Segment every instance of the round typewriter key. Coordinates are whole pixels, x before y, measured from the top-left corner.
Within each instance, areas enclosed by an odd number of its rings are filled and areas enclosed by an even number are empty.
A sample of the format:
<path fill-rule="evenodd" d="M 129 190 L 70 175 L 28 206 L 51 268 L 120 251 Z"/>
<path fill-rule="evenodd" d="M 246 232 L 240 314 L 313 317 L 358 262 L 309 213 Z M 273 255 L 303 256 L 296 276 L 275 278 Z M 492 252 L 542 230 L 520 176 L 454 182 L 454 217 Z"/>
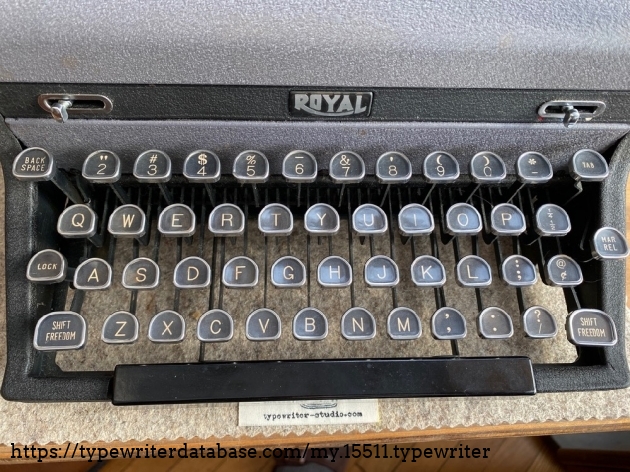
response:
<path fill-rule="evenodd" d="M 459 165 L 456 159 L 451 154 L 441 151 L 430 153 L 424 160 L 423 165 L 423 173 L 426 180 L 432 183 L 443 183 L 456 181 L 460 174 Z"/>
<path fill-rule="evenodd" d="M 82 204 L 76 204 L 68 207 L 62 212 L 57 221 L 57 230 L 59 234 L 67 238 L 89 238 L 95 235 L 97 230 L 97 224 L 98 218 L 96 214 L 89 206 Z"/>
<path fill-rule="evenodd" d="M 340 225 L 340 220 L 339 215 L 333 207 L 327 204 L 321 203 L 310 206 L 304 216 L 304 226 L 307 232 L 318 235 L 334 235 L 339 231 Z"/>
<path fill-rule="evenodd" d="M 204 260 L 199 257 L 191 256 L 180 261 L 175 267 L 173 277 L 173 282 L 176 287 L 183 289 L 187 289 L 204 288 L 209 286 L 211 282 L 211 270 L 209 264 Z"/>
<path fill-rule="evenodd" d="M 491 232 L 498 236 L 517 236 L 523 233 L 526 229 L 526 222 L 525 217 L 519 208 L 514 205 L 507 203 L 503 203 L 493 207 L 490 218 L 491 222 Z"/>
<path fill-rule="evenodd" d="M 251 313 L 246 320 L 246 338 L 252 341 L 272 341 L 281 337 L 281 321 L 279 316 L 273 311 L 269 309 L 263 308 L 264 309 L 259 309 Z"/>
<path fill-rule="evenodd" d="M 449 208 L 446 214 L 446 218 L 447 232 L 452 235 L 474 235 L 479 233 L 482 228 L 482 221 L 479 212 L 471 205 L 464 203 L 457 203 Z"/>
<path fill-rule="evenodd" d="M 466 321 L 462 314 L 456 309 L 448 307 L 444 307 L 437 310 L 433 315 L 431 319 L 431 327 L 432 335 L 435 339 L 442 340 L 452 340 L 465 338 L 467 334 L 467 328 Z"/>
<path fill-rule="evenodd" d="M 590 241 L 592 256 L 598 259 L 621 259 L 627 257 L 629 253 L 629 248 L 625 237 L 617 229 L 610 227 L 605 227 L 597 230 Z"/>
<path fill-rule="evenodd" d="M 516 171 L 518 178 L 522 183 L 535 184 L 548 182 L 553 177 L 553 171 L 550 161 L 543 155 L 536 152 L 526 152 L 517 159 L 516 166 Z"/>
<path fill-rule="evenodd" d="M 306 183 L 315 181 L 317 174 L 317 162 L 315 158 L 311 153 L 304 151 L 297 150 L 291 152 L 285 156 L 282 166 L 282 174 L 289 182 Z"/>
<path fill-rule="evenodd" d="M 111 284 L 112 274 L 112 268 L 105 260 L 97 258 L 92 258 L 86 260 L 77 267 L 74 274 L 74 285 L 77 290 L 103 290 L 109 288 Z"/>
<path fill-rule="evenodd" d="M 405 307 L 398 307 L 391 311 L 387 319 L 387 328 L 388 334 L 392 339 L 399 340 L 407 340 L 416 339 L 420 337 L 422 333 L 422 328 L 420 319 L 414 311 Z"/>
<path fill-rule="evenodd" d="M 36 325 L 33 343 L 36 350 L 45 351 L 73 350 L 82 348 L 85 344 L 87 328 L 85 320 L 82 316 L 76 313 L 68 311 L 51 312 L 39 319 Z"/>
<path fill-rule="evenodd" d="M 205 150 L 197 150 L 188 155 L 184 162 L 183 169 L 183 175 L 190 181 L 194 182 L 213 183 L 219 180 L 221 175 L 221 166 L 218 156 L 213 152 Z"/>
<path fill-rule="evenodd" d="M 566 287 L 572 287 L 581 284 L 583 280 L 581 269 L 578 263 L 570 257 L 565 255 L 556 255 L 549 259 L 545 267 L 548 284 L 553 286 Z"/>
<path fill-rule="evenodd" d="M 183 317 L 177 312 L 170 310 L 165 310 L 155 315 L 151 320 L 149 325 L 148 334 L 149 340 L 155 343 L 177 343 L 182 341 L 185 336 L 185 322 Z"/>
<path fill-rule="evenodd" d="M 306 283 L 306 270 L 304 264 L 297 258 L 290 256 L 284 256 L 277 260 L 271 267 L 271 281 L 274 286 L 280 288 L 298 288 L 302 286 Z"/>
<path fill-rule="evenodd" d="M 491 269 L 488 263 L 479 256 L 470 255 L 461 259 L 457 265 L 456 271 L 458 285 L 465 287 L 472 287 L 479 288 L 491 285 L 492 279 Z"/>
<path fill-rule="evenodd" d="M 366 309 L 358 307 L 350 308 L 342 317 L 341 322 L 341 332 L 343 337 L 348 340 L 368 340 L 374 338 L 376 334 L 376 323 L 372 314 Z"/>
<path fill-rule="evenodd" d="M 61 282 L 66 279 L 67 269 L 67 262 L 64 256 L 60 253 L 51 249 L 46 249 L 35 254 L 30 260 L 27 266 L 26 277 L 32 282 L 40 284 L 51 284 Z"/>
<path fill-rule="evenodd" d="M 217 309 L 213 309 L 203 314 L 199 320 L 197 326 L 197 336 L 200 341 L 205 342 L 224 342 L 232 339 L 234 330 L 234 325 L 232 317 L 225 311 Z"/>
<path fill-rule="evenodd" d="M 323 287 L 341 288 L 349 286 L 352 282 L 352 268 L 346 260 L 338 256 L 329 256 L 322 260 L 319 265 L 317 273 L 318 281 Z"/>
<path fill-rule="evenodd" d="M 117 207 L 110 216 L 108 223 L 108 229 L 109 233 L 116 237 L 129 237 L 140 238 L 146 234 L 146 215 L 142 209 L 135 205 L 128 204 Z"/>
<path fill-rule="evenodd" d="M 190 207 L 182 204 L 173 204 L 164 209 L 159 216 L 158 225 L 158 229 L 164 236 L 179 237 L 186 237 L 191 236 L 194 234 L 196 226 L 196 218 L 194 213 Z"/>
<path fill-rule="evenodd" d="M 567 318 L 566 325 L 567 335 L 570 342 L 578 346 L 614 346 L 618 341 L 615 325 L 611 317 L 602 311 L 593 309 L 582 309 L 571 312 Z"/>
<path fill-rule="evenodd" d="M 365 165 L 363 159 L 356 153 L 349 151 L 343 151 L 334 155 L 331 159 L 329 165 L 329 174 L 331 179 L 337 183 L 356 183 L 362 181 L 365 175 Z"/>
<path fill-rule="evenodd" d="M 141 257 L 130 261 L 124 268 L 122 276 L 122 284 L 124 288 L 136 290 L 147 290 L 156 288 L 159 283 L 160 270 L 159 267 L 152 259 Z"/>
<path fill-rule="evenodd" d="M 258 284 L 259 270 L 257 264 L 250 258 L 243 256 L 238 256 L 229 260 L 223 268 L 222 279 L 224 285 L 229 288 L 251 288 Z"/>
<path fill-rule="evenodd" d="M 209 229 L 215 236 L 237 236 L 243 234 L 245 227 L 245 217 L 243 211 L 236 205 L 227 203 L 216 206 L 209 215 L 208 223 Z"/>
<path fill-rule="evenodd" d="M 379 157 L 376 163 L 376 178 L 382 183 L 392 184 L 393 183 L 405 183 L 412 177 L 412 166 L 408 157 L 401 153 L 397 152 L 387 152 Z"/>
<path fill-rule="evenodd" d="M 434 220 L 432 215 L 428 209 L 422 205 L 413 203 L 405 206 L 400 210 L 398 217 L 398 224 L 400 233 L 404 236 L 409 236 L 425 234 L 430 234 L 434 229 Z"/>
<path fill-rule="evenodd" d="M 572 158 L 569 165 L 569 171 L 572 177 L 577 181 L 592 182 L 599 182 L 604 180 L 609 174 L 609 170 L 608 165 L 604 157 L 599 153 L 590 149 L 584 149 L 575 153 Z"/>
<path fill-rule="evenodd" d="M 372 204 L 363 204 L 356 208 L 352 216 L 352 225 L 354 230 L 360 235 L 376 235 L 386 233 L 388 228 L 388 223 L 386 213 L 379 207 Z"/>
<path fill-rule="evenodd" d="M 257 151 L 249 150 L 239 154 L 234 161 L 233 166 L 233 175 L 240 183 L 261 183 L 266 182 L 269 176 L 269 163 L 265 155 Z"/>
<path fill-rule="evenodd" d="M 535 219 L 536 221 L 536 232 L 542 236 L 563 236 L 569 233 L 571 229 L 571 225 L 569 217 L 566 211 L 557 205 L 553 204 L 544 204 L 537 210 Z"/>
<path fill-rule="evenodd" d="M 399 272 L 398 267 L 393 260 L 386 256 L 374 256 L 365 263 L 364 276 L 366 284 L 371 287 L 395 287 L 399 282 Z"/>
<path fill-rule="evenodd" d="M 293 335 L 297 340 L 312 341 L 321 340 L 327 337 L 328 333 L 328 322 L 326 316 L 320 311 L 314 308 L 305 308 L 298 312 L 293 319 Z"/>
<path fill-rule="evenodd" d="M 497 183 L 502 181 L 506 176 L 506 168 L 504 162 L 498 155 L 491 152 L 484 151 L 474 155 L 470 162 L 469 169 L 470 174 L 473 180 L 478 183 Z"/>
<path fill-rule="evenodd" d="M 87 180 L 94 183 L 114 183 L 118 181 L 121 175 L 120 164 L 120 160 L 117 154 L 111 151 L 104 150 L 100 150 L 92 153 L 84 160 L 82 168 L 82 176 Z"/>
<path fill-rule="evenodd" d="M 414 284 L 421 287 L 440 287 L 444 285 L 446 281 L 446 273 L 443 264 L 435 257 L 424 255 L 416 258 L 411 265 L 411 277 Z"/>
<path fill-rule="evenodd" d="M 171 161 L 169 156 L 164 152 L 157 150 L 150 150 L 142 153 L 135 159 L 133 170 L 133 174 L 136 179 L 143 182 L 158 183 L 168 182 L 171 178 Z"/>
<path fill-rule="evenodd" d="M 501 269 L 501 274 L 504 281 L 509 285 L 518 287 L 534 285 L 537 281 L 537 276 L 534 264 L 527 258 L 520 255 L 513 255 L 506 258 L 503 263 Z"/>
<path fill-rule="evenodd" d="M 274 203 L 265 206 L 260 212 L 258 218 L 258 225 L 261 232 L 267 236 L 286 236 L 292 233 L 293 227 L 293 216 L 289 208 L 281 204 Z"/>
<path fill-rule="evenodd" d="M 502 309 L 495 307 L 489 307 L 481 312 L 477 319 L 478 330 L 481 337 L 487 339 L 509 339 L 514 333 L 512 320 L 508 314 Z"/>
<path fill-rule="evenodd" d="M 131 313 L 123 311 L 119 311 L 108 316 L 104 322 L 101 334 L 101 340 L 108 344 L 125 344 L 134 343 L 138 338 L 139 324 L 137 318 Z"/>
<path fill-rule="evenodd" d="M 522 324 L 527 337 L 543 339 L 555 337 L 557 333 L 557 326 L 554 318 L 545 308 L 538 306 L 534 306 L 529 308 L 523 313 Z"/>

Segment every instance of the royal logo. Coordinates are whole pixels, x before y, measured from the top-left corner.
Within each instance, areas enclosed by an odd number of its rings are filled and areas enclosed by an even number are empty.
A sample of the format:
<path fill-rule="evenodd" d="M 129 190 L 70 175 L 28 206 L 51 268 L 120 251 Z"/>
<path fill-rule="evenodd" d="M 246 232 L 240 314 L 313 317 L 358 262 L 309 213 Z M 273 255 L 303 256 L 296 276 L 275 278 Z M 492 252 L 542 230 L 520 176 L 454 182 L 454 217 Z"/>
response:
<path fill-rule="evenodd" d="M 371 110 L 372 98 L 372 92 L 301 92 L 291 92 L 290 97 L 290 103 L 289 107 L 291 115 L 299 117 L 304 117 L 313 116 L 330 118 L 347 117 L 362 117 L 369 116 Z"/>

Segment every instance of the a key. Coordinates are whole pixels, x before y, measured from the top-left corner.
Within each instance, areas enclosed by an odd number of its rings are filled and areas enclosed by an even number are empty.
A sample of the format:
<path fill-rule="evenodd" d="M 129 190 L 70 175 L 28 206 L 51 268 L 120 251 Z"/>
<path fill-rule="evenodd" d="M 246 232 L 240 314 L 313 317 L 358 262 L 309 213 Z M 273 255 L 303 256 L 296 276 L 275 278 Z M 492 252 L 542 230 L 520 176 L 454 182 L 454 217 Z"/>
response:
<path fill-rule="evenodd" d="M 427 255 L 416 257 L 411 266 L 411 277 L 414 284 L 420 287 L 440 287 L 444 285 L 446 281 L 446 272 L 444 267 L 440 260 L 434 257 Z"/>
<path fill-rule="evenodd" d="M 399 307 L 392 310 L 388 316 L 387 321 L 387 332 L 390 337 L 395 340 L 410 340 L 419 338 L 422 333 L 422 327 L 420 319 L 416 313 L 409 308 L 403 307 Z"/>
<path fill-rule="evenodd" d="M 558 205 L 552 204 L 543 204 L 536 212 L 535 218 L 536 222 L 535 231 L 542 236 L 563 236 L 567 234 L 571 231 L 571 225 L 569 217 L 566 211 Z"/>
<path fill-rule="evenodd" d="M 416 235 L 429 234 L 434 231 L 434 220 L 430 211 L 422 205 L 413 203 L 405 206 L 400 210 L 398 217 L 398 222 L 399 230 L 402 235 L 407 237 Z"/>
<path fill-rule="evenodd" d="M 149 340 L 155 343 L 180 343 L 185 337 L 185 320 L 180 314 L 172 310 L 166 310 L 157 314 L 150 320 L 148 332 L 148 336 Z"/>
<path fill-rule="evenodd" d="M 158 150 L 150 150 L 142 153 L 137 157 L 134 163 L 133 172 L 134 177 L 140 182 L 153 183 L 157 184 L 167 204 L 170 205 L 174 202 L 171 192 L 165 185 L 171 178 L 171 158 L 165 153 Z"/>
<path fill-rule="evenodd" d="M 130 261 L 124 268 L 122 276 L 122 284 L 124 288 L 134 290 L 148 290 L 156 288 L 159 283 L 160 271 L 159 267 L 152 259 L 141 257 Z"/>
<path fill-rule="evenodd" d="M 311 153 L 305 151 L 297 150 L 291 152 L 285 156 L 282 166 L 282 174 L 284 178 L 290 182 L 301 183 L 309 183 L 315 181 L 318 170 L 317 161 Z"/>
<path fill-rule="evenodd" d="M 467 334 L 467 327 L 465 318 L 458 310 L 448 307 L 442 307 L 435 312 L 431 319 L 431 330 L 433 338 L 440 340 L 455 340 L 465 338 Z"/>
<path fill-rule="evenodd" d="M 246 338 L 252 341 L 272 341 L 281 337 L 281 321 L 279 316 L 272 310 L 266 308 L 262 308 L 251 313 L 246 320 Z"/>
<path fill-rule="evenodd" d="M 108 224 L 108 232 L 114 236 L 123 238 L 126 237 L 141 239 L 147 232 L 146 216 L 143 210 L 136 205 L 128 204 L 116 208 L 109 217 Z"/>
<path fill-rule="evenodd" d="M 482 222 L 480 214 L 472 205 L 464 203 L 457 203 L 449 208 L 446 214 L 446 229 L 448 233 L 455 236 L 462 235 L 474 235 L 479 233 L 482 228 Z"/>
<path fill-rule="evenodd" d="M 388 184 L 407 183 L 412 176 L 412 166 L 408 157 L 401 153 L 397 152 L 386 152 L 377 159 L 375 169 L 377 178 L 381 183 Z"/>
<path fill-rule="evenodd" d="M 100 150 L 92 153 L 84 160 L 82 168 L 82 175 L 84 179 L 95 184 L 109 184 L 121 203 L 125 204 L 129 203 L 129 197 L 127 191 L 120 185 L 119 181 L 121 174 L 121 166 L 119 157 L 116 153 L 106 150 Z"/>
<path fill-rule="evenodd" d="M 545 267 L 547 281 L 551 286 L 568 287 L 577 286 L 583 282 L 583 278 L 581 269 L 578 263 L 573 259 L 566 255 L 556 255 L 549 259 Z"/>
<path fill-rule="evenodd" d="M 319 284 L 325 287 L 339 288 L 349 286 L 352 282 L 352 268 L 346 260 L 338 256 L 329 256 L 322 260 L 318 266 L 317 275 Z"/>
<path fill-rule="evenodd" d="M 509 285 L 519 287 L 534 285 L 537 281 L 537 276 L 534 264 L 527 258 L 520 255 L 512 255 L 505 259 L 501 267 L 501 274 L 504 281 Z"/>
<path fill-rule="evenodd" d="M 354 230 L 360 235 L 364 236 L 384 234 L 388 229 L 388 223 L 386 213 L 379 207 L 372 204 L 363 204 L 356 208 L 352 216 L 352 225 Z"/>
<path fill-rule="evenodd" d="M 182 204 L 173 204 L 165 208 L 161 213 L 158 220 L 158 229 L 164 236 L 175 237 L 188 237 L 194 234 L 196 226 L 196 218 L 194 213 L 190 207 Z"/>
<path fill-rule="evenodd" d="M 238 256 L 229 260 L 224 266 L 222 274 L 222 281 L 225 286 L 229 288 L 250 288 L 257 285 L 259 277 L 259 272 L 258 265 L 250 258 L 243 256 Z"/>
<path fill-rule="evenodd" d="M 74 274 L 73 284 L 77 290 L 103 290 L 108 288 L 111 286 L 112 276 L 112 268 L 105 260 L 98 258 L 92 258 L 86 260 L 77 267 Z"/>
<path fill-rule="evenodd" d="M 342 335 L 345 339 L 353 341 L 358 340 L 368 340 L 374 338 L 376 334 L 376 323 L 372 314 L 364 308 L 356 307 L 350 309 L 342 316 L 341 323 L 341 331 Z"/>
<path fill-rule="evenodd" d="M 290 256 L 285 256 L 280 258 L 272 265 L 271 272 L 271 281 L 274 286 L 280 288 L 298 288 L 303 286 L 306 282 L 306 269 L 303 263 L 297 258 Z"/>
<path fill-rule="evenodd" d="M 233 165 L 233 176 L 240 182 L 253 184 L 266 182 L 269 176 L 269 162 L 265 155 L 259 151 L 249 150 L 240 153 L 235 159 Z"/>
<path fill-rule="evenodd" d="M 27 266 L 26 276 L 29 281 L 39 284 L 52 284 L 61 282 L 65 280 L 67 273 L 67 262 L 65 257 L 57 251 L 50 249 L 45 249 L 35 254 L 30 260 Z"/>
<path fill-rule="evenodd" d="M 392 259 L 386 256 L 373 256 L 365 263 L 364 276 L 366 284 L 371 287 L 393 287 L 399 284 L 399 272 L 398 267 Z"/>
<path fill-rule="evenodd" d="M 68 207 L 62 212 L 57 221 L 57 232 L 66 238 L 88 238 L 94 245 L 98 247 L 102 245 L 102 237 L 96 234 L 98 225 L 98 218 L 95 212 L 88 206 L 84 204 L 76 204 Z"/>
<path fill-rule="evenodd" d="M 547 182 L 553 177 L 553 169 L 548 159 L 543 155 L 537 152 L 527 152 L 518 157 L 516 164 L 516 172 L 519 180 L 524 184 L 538 184 Z"/>
<path fill-rule="evenodd" d="M 605 312 L 594 309 L 579 309 L 569 314 L 566 321 L 566 328 L 568 340 L 575 345 L 580 346 L 613 346 L 617 344 L 618 338 L 614 322 Z"/>
<path fill-rule="evenodd" d="M 517 236 L 523 233 L 526 229 L 526 222 L 525 217 L 519 208 L 514 205 L 505 203 L 494 206 L 490 215 L 491 226 L 491 232 L 498 236 Z"/>
<path fill-rule="evenodd" d="M 331 159 L 329 165 L 329 173 L 330 177 L 334 182 L 343 184 L 348 183 L 357 183 L 362 181 L 365 175 L 365 165 L 363 159 L 356 153 L 349 151 L 343 151 L 334 155 Z"/>
<path fill-rule="evenodd" d="M 245 217 L 243 211 L 236 205 L 227 203 L 216 206 L 209 215 L 208 223 L 209 229 L 211 233 L 216 236 L 238 236 L 243 234 L 245 229 Z"/>
<path fill-rule="evenodd" d="M 225 342 L 230 340 L 233 338 L 234 330 L 234 323 L 232 317 L 225 311 L 217 309 L 213 309 L 208 311 L 201 316 L 197 324 L 197 338 L 202 342 Z"/>
<path fill-rule="evenodd" d="M 576 181 L 593 182 L 600 182 L 604 180 L 608 177 L 609 173 L 608 165 L 604 157 L 599 153 L 590 149 L 584 149 L 575 153 L 572 158 L 569 165 L 569 171 L 571 175 Z"/>
<path fill-rule="evenodd" d="M 211 270 L 209 264 L 204 260 L 199 257 L 191 256 L 180 261 L 175 267 L 173 275 L 173 283 L 177 288 L 186 289 L 204 288 L 209 286 L 211 282 Z"/>
<path fill-rule="evenodd" d="M 460 172 L 458 161 L 450 154 L 442 151 L 438 151 L 430 154 L 423 160 L 423 174 L 426 180 L 431 183 L 442 183 L 453 182 L 459 178 Z"/>
<path fill-rule="evenodd" d="M 479 184 L 486 183 L 498 183 L 505 179 L 506 175 L 506 168 L 503 160 L 496 154 L 491 152 L 484 151 L 474 155 L 469 164 L 469 172 L 473 181 Z"/>
<path fill-rule="evenodd" d="M 217 182 L 221 176 L 221 166 L 220 161 L 217 155 L 211 151 L 203 150 L 197 150 L 188 155 L 184 162 L 183 169 L 183 174 L 190 182 L 212 183 Z"/>
<path fill-rule="evenodd" d="M 597 259 L 619 259 L 626 258 L 629 253 L 629 248 L 626 239 L 621 232 L 614 228 L 610 227 L 604 227 L 597 230 L 590 241 L 592 255 Z"/>
<path fill-rule="evenodd" d="M 81 315 L 70 311 L 60 311 L 47 314 L 38 320 L 35 329 L 33 344 L 35 349 L 41 351 L 50 351 L 73 350 L 80 349 L 84 347 L 87 334 L 87 328 L 85 320 Z"/>
<path fill-rule="evenodd" d="M 557 332 L 557 326 L 554 317 L 545 308 L 538 306 L 532 306 L 525 311 L 522 316 L 522 325 L 527 337 L 538 339 L 552 338 L 556 336 Z"/>
<path fill-rule="evenodd" d="M 258 226 L 261 232 L 266 236 L 288 236 L 293 230 L 293 216 L 289 208 L 281 204 L 273 203 L 265 206 L 260 212 L 258 218 Z"/>
<path fill-rule="evenodd" d="M 321 203 L 310 206 L 304 216 L 304 226 L 307 232 L 317 235 L 334 235 L 339 231 L 340 225 L 340 220 L 339 215 L 333 207 L 327 204 Z"/>
<path fill-rule="evenodd" d="M 328 334 L 328 322 L 326 316 L 320 311 L 314 308 L 309 307 L 301 310 L 296 314 L 293 320 L 293 334 L 296 339 L 306 341 L 313 341 L 325 339 Z"/>
<path fill-rule="evenodd" d="M 108 316 L 105 321 L 101 333 L 101 340 L 108 344 L 129 344 L 133 343 L 138 339 L 139 331 L 139 324 L 137 318 L 131 313 L 123 311 L 118 311 Z"/>
<path fill-rule="evenodd" d="M 477 325 L 480 336 L 485 339 L 509 339 L 514 334 L 513 324 L 510 316 L 503 310 L 497 307 L 489 307 L 482 311 L 477 318 Z"/>
<path fill-rule="evenodd" d="M 489 264 L 479 256 L 470 255 L 463 258 L 458 262 L 456 270 L 458 285 L 465 287 L 471 287 L 478 288 L 490 286 L 492 282 L 492 274 Z"/>

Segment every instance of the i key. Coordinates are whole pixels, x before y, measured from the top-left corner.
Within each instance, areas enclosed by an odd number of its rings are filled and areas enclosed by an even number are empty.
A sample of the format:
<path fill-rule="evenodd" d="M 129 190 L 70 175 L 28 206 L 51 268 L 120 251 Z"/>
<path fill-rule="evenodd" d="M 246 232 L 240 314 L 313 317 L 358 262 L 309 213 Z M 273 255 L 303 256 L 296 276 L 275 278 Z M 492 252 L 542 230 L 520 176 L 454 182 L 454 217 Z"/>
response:
<path fill-rule="evenodd" d="M 259 206 L 259 197 L 258 190 L 256 186 L 257 183 L 263 183 L 267 181 L 269 176 L 269 163 L 265 155 L 258 151 L 251 150 L 240 153 L 233 162 L 233 175 L 239 182 L 252 184 L 256 208 Z"/>
<path fill-rule="evenodd" d="M 434 220 L 430 211 L 425 206 L 418 204 L 412 203 L 403 207 L 400 211 L 398 217 L 398 222 L 399 230 L 402 235 L 407 237 L 416 235 L 429 234 L 434 231 Z"/>
<path fill-rule="evenodd" d="M 142 153 L 137 157 L 134 163 L 133 172 L 134 177 L 141 182 L 155 183 L 158 185 L 163 196 L 168 205 L 173 204 L 173 198 L 171 193 L 165 185 L 171 178 L 171 158 L 165 153 L 158 150 L 150 150 Z"/>
<path fill-rule="evenodd" d="M 59 234 L 67 238 L 88 238 L 92 244 L 97 247 L 101 247 L 103 240 L 102 235 L 96 235 L 98 218 L 95 212 L 88 206 L 84 204 L 76 204 L 68 207 L 62 212 L 57 221 L 57 230 Z"/>
<path fill-rule="evenodd" d="M 120 185 L 119 181 L 121 174 L 119 157 L 116 153 L 106 150 L 100 150 L 92 153 L 84 160 L 82 168 L 82 176 L 88 181 L 97 184 L 104 183 L 109 184 L 112 189 L 122 204 L 129 204 L 129 196 L 125 189 Z"/>

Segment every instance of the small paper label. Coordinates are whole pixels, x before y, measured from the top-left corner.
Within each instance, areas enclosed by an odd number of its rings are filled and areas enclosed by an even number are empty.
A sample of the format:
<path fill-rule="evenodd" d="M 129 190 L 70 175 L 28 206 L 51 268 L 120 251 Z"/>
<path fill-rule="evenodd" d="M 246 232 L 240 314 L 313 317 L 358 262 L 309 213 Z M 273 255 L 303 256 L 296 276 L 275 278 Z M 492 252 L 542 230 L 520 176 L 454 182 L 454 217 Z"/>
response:
<path fill-rule="evenodd" d="M 359 400 L 315 400 L 276 402 L 249 402 L 239 403 L 239 426 L 305 425 L 343 424 L 374 423 L 379 421 L 378 399 L 361 399 Z"/>

